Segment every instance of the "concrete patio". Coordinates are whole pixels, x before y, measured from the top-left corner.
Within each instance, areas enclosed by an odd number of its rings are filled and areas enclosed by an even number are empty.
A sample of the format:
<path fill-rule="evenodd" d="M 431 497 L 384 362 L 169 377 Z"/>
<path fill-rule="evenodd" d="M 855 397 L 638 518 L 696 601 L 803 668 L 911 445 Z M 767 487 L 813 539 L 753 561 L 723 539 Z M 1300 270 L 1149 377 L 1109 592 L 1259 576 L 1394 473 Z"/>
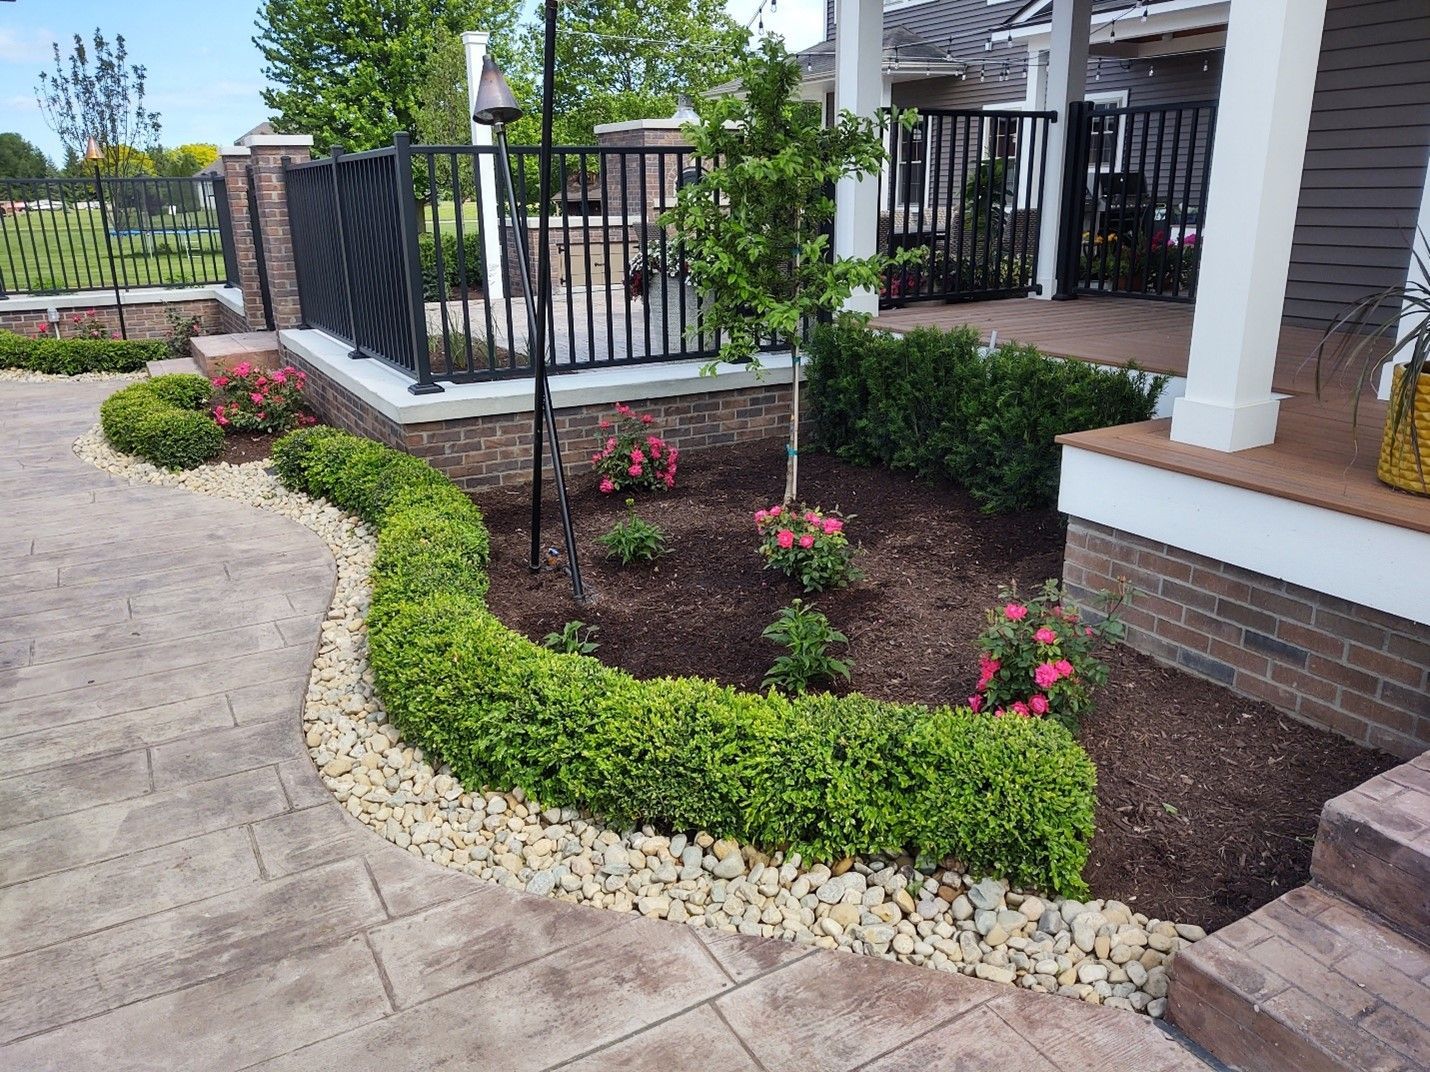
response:
<path fill-rule="evenodd" d="M 1207 1067 L 1161 1024 L 1139 1016 L 917 968 L 581 908 L 511 891 L 427 863 L 374 836 L 346 814 L 321 783 L 301 739 L 299 709 L 335 578 L 331 556 L 315 535 L 275 516 L 177 490 L 120 484 L 73 457 L 71 441 L 92 424 L 107 384 L 0 385 L 0 488 L 11 508 L 0 522 L 0 725 L 10 745 L 6 777 L 0 780 L 0 970 L 0 1066 L 9 1069 L 552 1069 L 947 1070 L 1192 1072 Z"/>

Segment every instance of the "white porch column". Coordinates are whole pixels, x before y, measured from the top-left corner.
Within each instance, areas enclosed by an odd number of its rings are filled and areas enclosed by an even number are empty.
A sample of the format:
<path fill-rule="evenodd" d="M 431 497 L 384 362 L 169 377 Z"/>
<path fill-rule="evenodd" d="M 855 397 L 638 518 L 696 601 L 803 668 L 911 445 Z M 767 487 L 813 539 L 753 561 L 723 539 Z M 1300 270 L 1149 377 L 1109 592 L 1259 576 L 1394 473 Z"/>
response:
<path fill-rule="evenodd" d="M 1412 236 L 1412 254 L 1407 275 L 1406 286 L 1430 288 L 1430 279 L 1421 267 L 1430 268 L 1430 164 L 1427 171 L 1422 193 L 1415 232 Z M 1388 401 L 1391 391 L 1394 365 L 1408 363 L 1412 355 L 1410 349 L 1400 351 L 1395 360 L 1382 368 L 1377 394 L 1380 399 Z M 1397 331 L 1397 341 L 1402 340 L 1414 330 L 1427 318 L 1425 313 L 1418 315 L 1403 315 Z M 1414 314 L 1414 308 L 1408 301 L 1402 308 L 1402 314 Z"/>
<path fill-rule="evenodd" d="M 837 111 L 846 110 L 863 117 L 874 117 L 883 103 L 882 54 L 883 26 L 883 0 L 836 0 L 834 105 Z M 846 177 L 837 183 L 834 229 L 834 252 L 837 257 L 868 257 L 877 251 L 879 218 L 878 176 L 863 178 Z M 878 311 L 878 294 L 865 290 L 852 294 L 845 307 L 855 311 L 874 313 Z"/>
<path fill-rule="evenodd" d="M 502 262 L 502 236 L 498 221 L 497 168 L 495 154 L 488 154 L 479 161 L 480 179 L 477 195 L 480 200 L 481 219 L 487 224 L 481 232 L 486 270 L 483 283 L 487 300 L 500 300 L 504 293 Z M 468 96 L 468 117 L 474 110 L 476 93 L 483 61 L 487 52 L 490 33 L 469 31 L 460 35 L 465 50 Z M 471 142 L 475 147 L 491 147 L 493 143 L 492 127 L 471 121 Z"/>
<path fill-rule="evenodd" d="M 1085 97 L 1092 0 L 1053 0 L 1051 35 L 1045 79 L 1040 87 L 1045 95 L 1044 108 L 1058 112 L 1058 121 L 1049 127 L 1043 202 L 1039 228 L 1037 282 L 1041 288 L 1040 298 L 1051 299 L 1056 291 L 1056 270 L 1064 174 L 1065 148 L 1070 134 L 1069 105 Z"/>
<path fill-rule="evenodd" d="M 1190 354 L 1186 396 L 1175 401 L 1171 439 L 1231 453 L 1273 442 L 1280 399 L 1271 391 L 1327 0 L 1231 0 L 1215 152 L 1209 178 L 1205 238 Z"/>

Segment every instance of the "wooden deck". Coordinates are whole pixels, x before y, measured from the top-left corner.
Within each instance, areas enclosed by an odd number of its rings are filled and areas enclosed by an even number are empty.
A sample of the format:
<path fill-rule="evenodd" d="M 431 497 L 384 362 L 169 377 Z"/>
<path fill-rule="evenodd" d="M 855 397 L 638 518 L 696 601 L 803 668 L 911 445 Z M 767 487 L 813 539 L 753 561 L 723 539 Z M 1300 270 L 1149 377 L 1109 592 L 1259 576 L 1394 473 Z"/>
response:
<path fill-rule="evenodd" d="M 977 327 L 987 341 L 995 331 L 999 340 L 1033 345 L 1050 355 L 1105 364 L 1123 365 L 1133 363 L 1155 373 L 1186 376 L 1194 307 L 1187 304 L 1136 299 L 1086 296 L 1068 302 L 1022 299 L 953 304 L 916 304 L 879 314 L 871 326 L 899 333 L 919 327 L 946 329 L 968 325 Z M 1288 326 L 1282 331 L 1273 386 L 1280 391 L 1314 392 L 1314 370 L 1308 359 L 1322 336 L 1318 330 Z"/>
<path fill-rule="evenodd" d="M 1343 385 L 1332 385 L 1324 400 L 1315 397 L 1314 366 L 1307 361 L 1321 335 L 1310 328 L 1286 327 L 1282 333 L 1274 380 L 1275 388 L 1292 396 L 1282 402 L 1275 444 L 1230 454 L 1170 441 L 1170 420 L 1158 420 L 1060 437 L 1064 444 L 1430 534 L 1430 498 L 1405 494 L 1382 484 L 1375 476 L 1385 407 L 1374 400 L 1363 401 L 1357 429 L 1352 427 L 1349 393 Z M 900 332 L 917 327 L 949 328 L 968 324 L 979 328 L 986 340 L 996 330 L 999 340 L 1032 344 L 1052 355 L 1118 366 L 1133 362 L 1151 371 L 1185 376 L 1193 310 L 1190 306 L 1131 299 L 1083 298 L 1068 303 L 1029 299 L 942 306 L 913 306 L 879 315 L 873 326 Z"/>

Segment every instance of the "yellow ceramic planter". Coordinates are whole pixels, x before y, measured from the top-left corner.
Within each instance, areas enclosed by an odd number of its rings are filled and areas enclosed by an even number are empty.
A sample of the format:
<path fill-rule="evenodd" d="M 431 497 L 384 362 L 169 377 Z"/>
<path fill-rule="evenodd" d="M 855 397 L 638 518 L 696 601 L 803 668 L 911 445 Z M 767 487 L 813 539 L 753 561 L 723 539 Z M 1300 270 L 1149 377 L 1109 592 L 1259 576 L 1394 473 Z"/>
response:
<path fill-rule="evenodd" d="M 1394 433 L 1388 414 L 1378 465 L 1378 476 L 1384 482 L 1399 489 L 1416 494 L 1430 495 L 1430 372 L 1418 376 L 1411 416 L 1415 429 L 1416 442 L 1412 442 L 1410 423 L 1404 420 Z M 1403 366 L 1396 366 L 1393 375 L 1392 399 L 1399 398 L 1405 370 Z"/>

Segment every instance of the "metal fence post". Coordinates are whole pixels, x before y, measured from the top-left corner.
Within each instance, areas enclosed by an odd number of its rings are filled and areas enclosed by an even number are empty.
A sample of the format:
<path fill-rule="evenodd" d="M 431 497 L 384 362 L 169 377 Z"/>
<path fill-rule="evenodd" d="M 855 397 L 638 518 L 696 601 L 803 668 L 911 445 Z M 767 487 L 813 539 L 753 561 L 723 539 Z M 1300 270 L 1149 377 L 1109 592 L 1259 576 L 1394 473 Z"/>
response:
<path fill-rule="evenodd" d="M 1077 266 L 1080 254 L 1083 205 L 1087 182 L 1089 139 L 1088 119 L 1093 109 L 1091 101 L 1071 101 L 1065 116 L 1059 116 L 1057 121 L 1066 121 L 1063 179 L 1063 189 L 1058 193 L 1061 213 L 1056 270 L 1056 289 L 1052 300 L 1070 300 L 1076 297 Z"/>
<path fill-rule="evenodd" d="M 432 378 L 422 282 L 411 153 L 411 138 L 408 132 L 397 132 L 394 137 L 395 161 L 395 195 L 397 199 L 403 249 L 403 269 L 410 305 L 410 342 L 413 349 L 417 380 L 407 388 L 413 394 L 437 393 L 443 390 Z"/>
<path fill-rule="evenodd" d="M 361 358 L 365 356 L 361 352 L 357 339 L 355 306 L 353 300 L 351 263 L 346 235 L 345 214 L 339 169 L 339 160 L 344 151 L 341 145 L 336 144 L 330 147 L 330 162 L 341 273 L 350 331 L 349 336 L 353 341 L 353 350 L 347 355 L 351 358 Z"/>

